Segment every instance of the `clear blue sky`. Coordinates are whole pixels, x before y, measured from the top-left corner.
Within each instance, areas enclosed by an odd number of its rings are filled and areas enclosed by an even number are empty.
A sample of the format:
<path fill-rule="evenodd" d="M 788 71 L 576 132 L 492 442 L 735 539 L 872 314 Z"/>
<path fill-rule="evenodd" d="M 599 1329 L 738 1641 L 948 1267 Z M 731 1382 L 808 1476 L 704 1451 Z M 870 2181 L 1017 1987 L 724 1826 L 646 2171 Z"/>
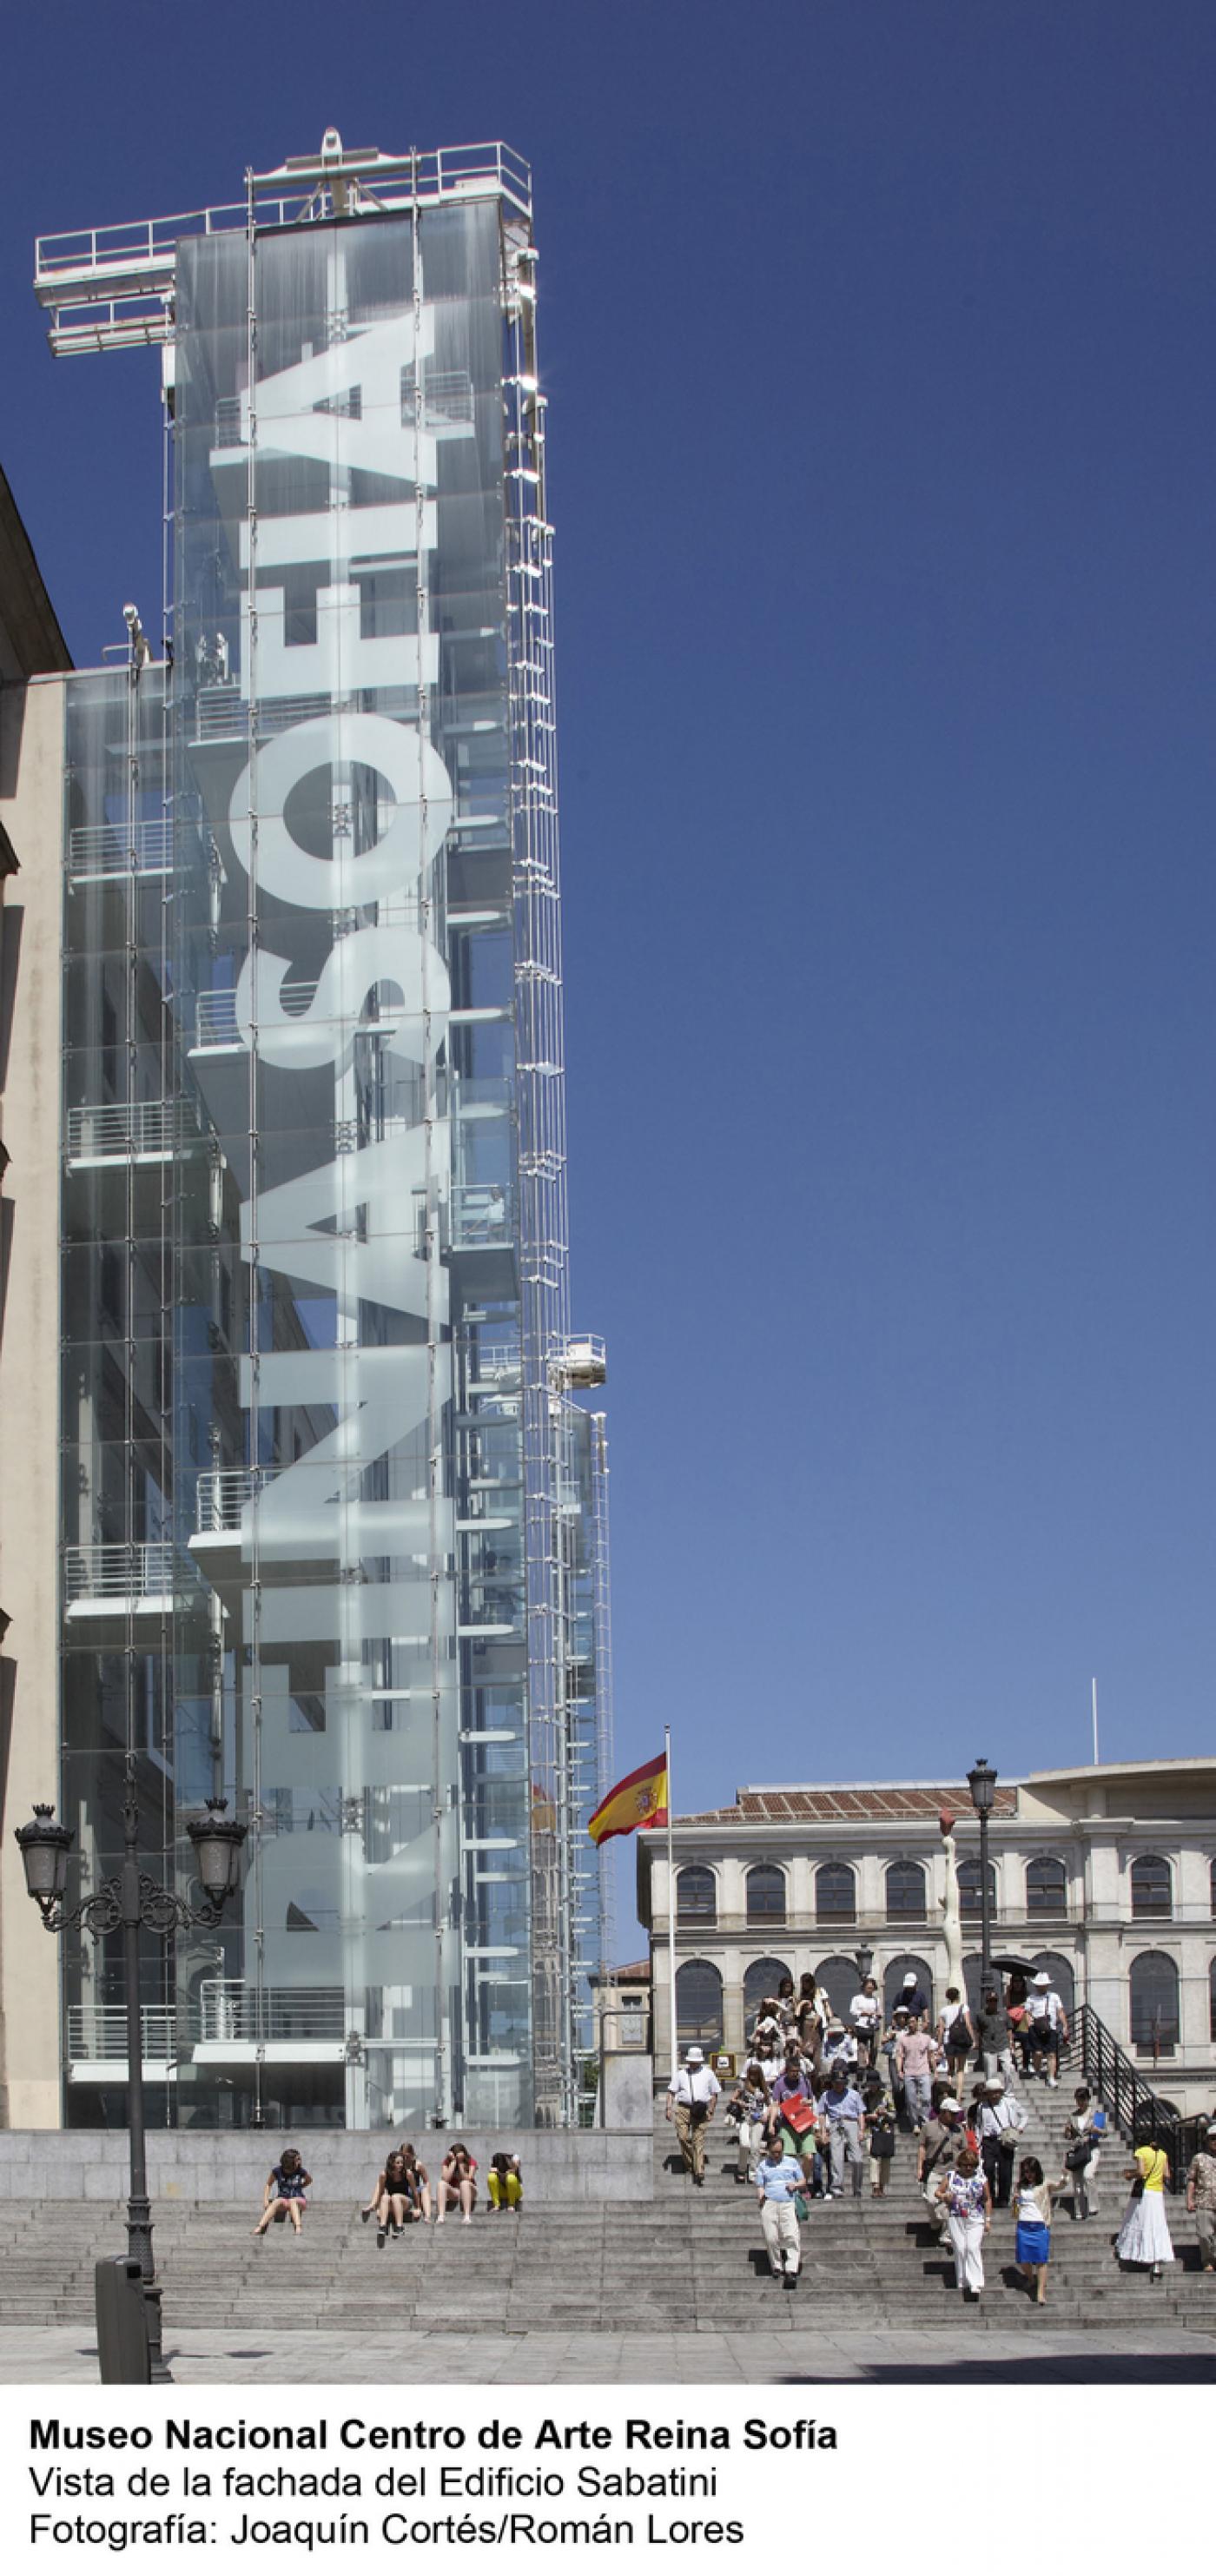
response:
<path fill-rule="evenodd" d="M 6 25 L 1 451 L 78 659 L 118 636 L 123 599 L 157 600 L 159 480 L 154 358 L 50 362 L 27 281 L 34 232 L 164 213 L 239 195 L 243 170 L 315 146 L 326 123 L 384 149 L 504 136 L 535 164 L 558 570 L 576 1320 L 610 1339 L 619 1769 L 676 1731 L 679 1805 L 722 1801 L 740 1780 L 955 1774 L 982 1749 L 1005 1771 L 1087 1757 L 1090 1673 L 1097 1671 L 1107 1755 L 1198 1752 L 1213 1743 L 1213 772 L 1216 16 L 1207 0 L 788 0 L 535 0 L 524 17 L 478 0 L 444 12 L 386 0 L 212 0 L 207 9 L 69 4 Z"/>

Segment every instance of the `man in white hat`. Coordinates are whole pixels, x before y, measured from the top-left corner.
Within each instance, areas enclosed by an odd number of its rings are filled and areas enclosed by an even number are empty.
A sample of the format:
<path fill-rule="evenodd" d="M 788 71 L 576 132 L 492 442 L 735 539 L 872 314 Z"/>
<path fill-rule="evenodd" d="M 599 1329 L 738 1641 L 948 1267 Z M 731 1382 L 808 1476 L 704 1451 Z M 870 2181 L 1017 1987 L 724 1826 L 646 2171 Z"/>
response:
<path fill-rule="evenodd" d="M 956 2154 L 965 2142 L 960 2102 L 948 2093 L 940 2101 L 936 2114 L 920 2132 L 916 2174 L 916 2182 L 930 2211 L 932 2221 L 940 2240 L 946 2240 L 947 2205 L 937 2199 L 937 2189 L 943 2175 L 952 2168 Z"/>
<path fill-rule="evenodd" d="M 898 2002 L 907 2009 L 911 2018 L 915 2020 L 929 2012 L 930 2008 L 929 1998 L 921 1986 L 915 1973 L 910 1971 L 903 1977 Z"/>
<path fill-rule="evenodd" d="M 687 2049 L 685 2063 L 674 2075 L 667 2094 L 665 2118 L 675 2124 L 685 2170 L 697 2187 L 704 2187 L 705 2147 L 706 2132 L 721 2090 L 716 2074 L 705 2063 L 703 2052 L 699 2046 L 693 2045 Z"/>
<path fill-rule="evenodd" d="M 988 2182 L 994 2206 L 1004 2208 L 1010 2204 L 1017 2139 L 1027 2124 L 1027 2113 L 1007 2090 L 1004 2077 L 998 2073 L 986 2075 L 978 2124 L 982 2167 Z"/>
<path fill-rule="evenodd" d="M 1061 1997 L 1052 1986 L 1049 1973 L 1043 1969 L 1035 1974 L 1028 1998 L 1028 2030 L 1035 2076 L 1041 2076 L 1045 2059 L 1050 2061 L 1050 2071 L 1045 2078 L 1049 2087 L 1055 2089 L 1058 2084 L 1060 2047 L 1067 2044 L 1069 2036 L 1068 2023 Z"/>

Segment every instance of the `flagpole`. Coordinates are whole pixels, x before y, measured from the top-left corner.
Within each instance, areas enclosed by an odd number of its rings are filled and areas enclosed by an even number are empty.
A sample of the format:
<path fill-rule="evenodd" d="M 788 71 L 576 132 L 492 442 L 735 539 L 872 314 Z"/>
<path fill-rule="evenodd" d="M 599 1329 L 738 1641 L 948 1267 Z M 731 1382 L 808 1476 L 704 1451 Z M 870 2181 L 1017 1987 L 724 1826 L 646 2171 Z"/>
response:
<path fill-rule="evenodd" d="M 673 2080 L 678 2068 L 675 1935 L 676 1915 L 676 1894 L 673 1849 L 673 1802 L 671 1763 L 671 1729 L 665 1724 L 665 1754 L 669 1920 L 669 1997 L 671 2069 Z"/>

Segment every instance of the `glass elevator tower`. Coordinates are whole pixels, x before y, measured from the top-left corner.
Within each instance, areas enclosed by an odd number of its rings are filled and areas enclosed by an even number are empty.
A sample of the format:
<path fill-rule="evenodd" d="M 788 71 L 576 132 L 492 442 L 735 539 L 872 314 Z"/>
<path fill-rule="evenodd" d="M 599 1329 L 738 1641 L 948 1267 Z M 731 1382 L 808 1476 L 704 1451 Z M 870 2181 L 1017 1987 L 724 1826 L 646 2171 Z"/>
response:
<path fill-rule="evenodd" d="M 551 599 L 529 172 L 502 145 L 402 158 L 345 151 L 332 133 L 316 157 L 248 181 L 244 203 L 162 223 L 40 242 L 37 274 L 56 352 L 163 346 L 172 572 L 163 663 L 131 620 L 125 663 L 69 683 L 65 851 L 63 1810 L 89 1869 L 110 1866 L 123 1749 L 136 1752 L 148 1851 L 189 1876 L 181 1810 L 225 1793 L 251 1825 L 244 1901 L 230 1927 L 147 1956 L 145 2064 L 166 2118 L 184 2123 L 575 2123 L 590 2035 L 586 1974 L 604 1955 L 603 1882 L 584 1825 L 610 1771 L 604 1418 L 578 1400 L 604 1381 L 602 1345 L 570 1333 Z M 120 2117 L 106 1943 L 66 1960 L 68 2117 Z"/>

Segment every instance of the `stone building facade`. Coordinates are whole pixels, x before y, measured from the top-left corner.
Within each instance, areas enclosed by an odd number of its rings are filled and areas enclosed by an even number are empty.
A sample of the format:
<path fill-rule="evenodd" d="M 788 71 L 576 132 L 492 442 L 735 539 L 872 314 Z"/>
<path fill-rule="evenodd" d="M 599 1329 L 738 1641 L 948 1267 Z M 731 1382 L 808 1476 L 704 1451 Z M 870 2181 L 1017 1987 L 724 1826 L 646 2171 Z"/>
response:
<path fill-rule="evenodd" d="M 940 2008 L 945 1984 L 943 1811 L 955 1815 L 966 1974 L 974 1994 L 980 1955 L 979 1833 L 966 1782 L 845 1784 L 740 1789 L 733 1804 L 674 1821 L 678 2038 L 740 2052 L 757 2003 L 781 1975 L 813 1970 L 843 2010 L 859 1981 L 858 1954 L 870 1954 L 888 2006 L 910 1967 Z M 1087 2002 L 1154 2088 L 1187 2114 L 1216 2104 L 1216 1760 L 1190 1759 L 1111 1764 L 1034 1774 L 999 1784 L 989 1833 L 994 1951 L 1046 1966 L 1068 2007 Z M 637 1837 L 639 1916 L 650 1935 L 656 2066 L 670 2062 L 670 1897 L 665 1835 Z"/>
<path fill-rule="evenodd" d="M 0 1488 L 0 2127 L 47 2127 L 59 2118 L 58 1955 L 27 1896 L 11 1832 L 30 1815 L 33 1800 L 55 1794 L 58 1753 L 55 1715 L 58 1642 L 58 1461 L 56 1431 L 59 1377 L 58 1218 L 60 1067 L 61 1063 L 62 743 L 70 655 L 9 485 L 0 471 L 0 1449 L 5 1465 Z"/>

